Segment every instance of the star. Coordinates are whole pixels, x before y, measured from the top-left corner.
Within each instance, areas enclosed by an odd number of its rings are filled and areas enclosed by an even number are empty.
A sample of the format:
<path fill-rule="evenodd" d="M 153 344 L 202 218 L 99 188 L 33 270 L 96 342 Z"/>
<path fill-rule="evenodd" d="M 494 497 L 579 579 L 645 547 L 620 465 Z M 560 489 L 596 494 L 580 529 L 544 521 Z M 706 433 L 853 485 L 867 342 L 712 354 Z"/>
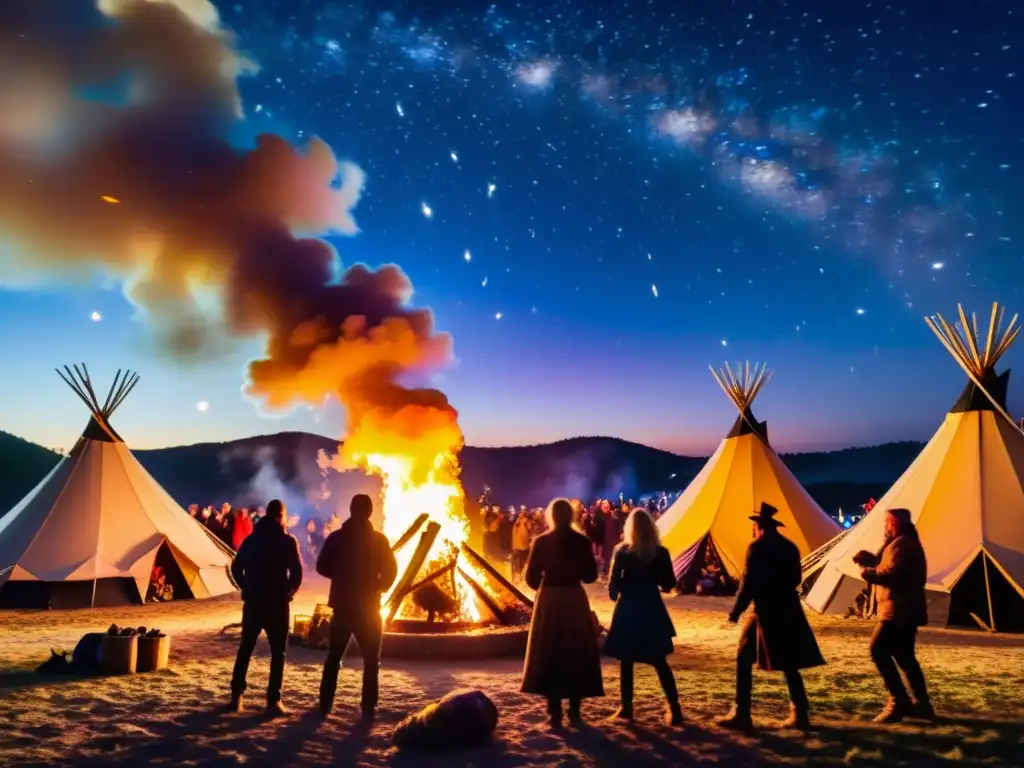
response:
<path fill-rule="evenodd" d="M 421 211 L 424 217 L 428 219 L 432 219 L 433 215 L 433 211 L 431 207 L 425 202 L 421 202 Z"/>
<path fill-rule="evenodd" d="M 405 116 L 404 110 L 400 102 L 396 102 L 395 107 L 397 113 L 400 118 Z"/>
<path fill-rule="evenodd" d="M 866 311 L 864 308 L 857 307 L 855 311 L 857 315 L 864 315 Z"/>
<path fill-rule="evenodd" d="M 103 318 L 101 313 L 97 311 L 93 311 L 90 315 L 90 320 L 94 322 L 100 322 Z"/>
<path fill-rule="evenodd" d="M 651 288 L 654 297 L 657 298 L 659 295 L 658 289 L 656 285 L 652 283 Z"/>
<path fill-rule="evenodd" d="M 492 198 L 496 190 L 496 185 L 493 183 L 488 183 L 487 188 L 487 195 L 488 199 Z"/>
<path fill-rule="evenodd" d="M 498 311 L 495 315 L 495 320 L 501 320 L 503 317 L 503 313 Z"/>
<path fill-rule="evenodd" d="M 471 262 L 472 258 L 472 255 L 469 249 L 464 250 L 464 259 L 467 263 Z"/>
<path fill-rule="evenodd" d="M 458 161 L 458 156 L 456 152 L 455 151 L 451 151 L 450 153 L 450 157 L 452 161 L 457 163 Z"/>

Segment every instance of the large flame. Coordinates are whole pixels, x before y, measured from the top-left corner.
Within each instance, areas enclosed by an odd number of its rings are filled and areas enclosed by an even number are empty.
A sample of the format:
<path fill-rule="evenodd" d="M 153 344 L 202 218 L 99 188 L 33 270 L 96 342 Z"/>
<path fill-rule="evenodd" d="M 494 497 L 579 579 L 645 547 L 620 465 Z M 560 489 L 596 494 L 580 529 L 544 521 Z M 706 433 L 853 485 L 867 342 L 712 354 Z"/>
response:
<path fill-rule="evenodd" d="M 382 483 L 383 532 L 394 545 L 423 513 L 440 526 L 440 531 L 415 579 L 419 580 L 457 559 L 457 567 L 445 584 L 454 584 L 457 609 L 451 620 L 482 622 L 486 612 L 473 588 L 459 570 L 469 574 L 481 586 L 489 582 L 479 566 L 460 554 L 460 546 L 468 540 L 469 525 L 465 510 L 465 497 L 461 483 L 458 456 L 464 441 L 454 410 L 414 404 L 405 406 L 396 411 L 371 409 L 358 412 L 359 420 L 352 424 L 339 454 L 331 463 L 336 467 L 357 467 L 379 477 Z M 396 588 L 414 556 L 421 535 L 419 531 L 407 543 L 396 551 L 399 577 Z M 403 619 L 424 618 L 414 601 L 406 598 L 394 618 Z M 389 613 L 390 593 L 383 597 L 381 613 L 386 617 Z"/>

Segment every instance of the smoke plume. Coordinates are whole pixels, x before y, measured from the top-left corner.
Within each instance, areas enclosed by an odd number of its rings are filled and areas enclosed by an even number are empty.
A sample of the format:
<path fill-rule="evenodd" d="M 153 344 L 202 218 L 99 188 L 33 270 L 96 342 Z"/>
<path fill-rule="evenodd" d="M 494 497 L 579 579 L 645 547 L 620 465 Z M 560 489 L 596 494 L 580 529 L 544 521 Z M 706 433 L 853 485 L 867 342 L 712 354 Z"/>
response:
<path fill-rule="evenodd" d="M 278 136 L 263 135 L 251 151 L 241 151 L 226 142 L 227 131 L 244 115 L 236 80 L 256 66 L 240 53 L 209 0 L 99 0 L 95 7 L 77 0 L 4 0 L 0 5 L 0 273 L 0 285 L 21 285 L 26 279 L 51 284 L 99 274 L 117 279 L 165 348 L 184 358 L 217 353 L 224 340 L 255 336 L 266 339 L 265 355 L 250 364 L 245 392 L 274 411 L 337 397 L 348 411 L 349 439 L 357 443 L 363 427 L 410 444 L 426 436 L 457 450 L 463 438 L 444 394 L 432 389 L 407 389 L 401 381 L 407 373 L 428 372 L 448 364 L 453 353 L 450 336 L 436 332 L 430 310 L 409 308 L 412 286 L 400 269 L 392 264 L 373 271 L 358 264 L 337 278 L 336 254 L 329 244 L 312 236 L 358 232 L 353 215 L 364 185 L 364 173 L 354 163 L 340 162 L 326 144 L 316 138 L 300 151 Z"/>

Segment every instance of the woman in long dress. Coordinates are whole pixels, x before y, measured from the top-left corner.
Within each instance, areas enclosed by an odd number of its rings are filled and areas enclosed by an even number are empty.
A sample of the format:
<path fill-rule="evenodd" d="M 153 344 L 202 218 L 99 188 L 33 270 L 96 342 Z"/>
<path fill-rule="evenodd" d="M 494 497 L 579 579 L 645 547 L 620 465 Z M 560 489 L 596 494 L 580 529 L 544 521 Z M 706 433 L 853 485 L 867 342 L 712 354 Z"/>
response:
<path fill-rule="evenodd" d="M 569 700 L 569 718 L 575 725 L 581 722 L 581 699 L 604 696 L 597 632 L 583 583 L 594 583 L 597 578 L 597 567 L 590 539 L 572 528 L 572 507 L 566 499 L 555 499 L 547 509 L 549 531 L 537 537 L 532 544 L 526 568 L 526 583 L 537 592 L 530 629 L 521 691 L 547 698 L 551 727 L 560 727 L 562 722 L 562 700 Z"/>
<path fill-rule="evenodd" d="M 671 726 L 681 725 L 683 720 L 674 676 L 667 662 L 667 656 L 673 652 L 673 638 L 676 633 L 660 592 L 670 592 L 677 582 L 668 551 L 660 545 L 657 528 L 647 512 L 637 507 L 625 522 L 623 543 L 614 552 L 609 581 L 609 595 L 616 602 L 605 646 L 605 653 L 620 660 L 620 708 L 613 717 L 632 722 L 633 709 L 634 667 L 637 662 L 654 666 L 668 703 L 665 721 Z"/>

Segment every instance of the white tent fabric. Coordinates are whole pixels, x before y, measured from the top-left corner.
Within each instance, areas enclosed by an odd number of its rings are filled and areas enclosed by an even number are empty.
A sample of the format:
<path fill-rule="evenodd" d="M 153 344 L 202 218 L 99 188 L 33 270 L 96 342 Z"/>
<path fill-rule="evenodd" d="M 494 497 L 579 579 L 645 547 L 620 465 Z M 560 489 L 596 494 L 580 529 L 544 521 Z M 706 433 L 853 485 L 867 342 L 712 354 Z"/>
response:
<path fill-rule="evenodd" d="M 689 558 L 703 540 L 709 536 L 727 574 L 736 580 L 742 573 L 746 550 L 752 539 L 750 517 L 763 501 L 777 508 L 776 519 L 786 526 L 781 530 L 805 556 L 839 533 L 839 527 L 815 502 L 768 443 L 755 433 L 748 433 L 725 438 L 685 491 L 657 522 L 662 542 L 673 558 L 678 576 L 689 566 Z"/>
<path fill-rule="evenodd" d="M 129 578 L 136 584 L 140 601 L 145 599 L 153 564 L 160 546 L 166 541 L 194 597 L 201 598 L 224 594 L 235 590 L 228 575 L 230 552 L 216 544 L 202 526 L 174 501 L 119 439 L 90 439 L 84 435 L 69 457 L 64 458 L 19 504 L 0 519 L 0 589 L 9 581 L 88 582 L 111 578 Z"/>
<path fill-rule="evenodd" d="M 948 595 L 981 552 L 1024 597 L 1024 491 L 1020 482 L 1024 476 L 1024 434 L 991 409 L 948 413 L 943 424 L 911 465 L 877 504 L 880 509 L 907 508 L 916 524 L 928 561 L 927 589 Z M 858 550 L 879 551 L 884 542 L 883 530 L 885 515 L 868 515 L 830 550 L 818 578 L 806 596 L 807 605 L 816 611 L 846 613 L 851 597 L 863 588 L 859 568 L 850 560 Z M 945 624 L 946 616 L 932 616 Z"/>

